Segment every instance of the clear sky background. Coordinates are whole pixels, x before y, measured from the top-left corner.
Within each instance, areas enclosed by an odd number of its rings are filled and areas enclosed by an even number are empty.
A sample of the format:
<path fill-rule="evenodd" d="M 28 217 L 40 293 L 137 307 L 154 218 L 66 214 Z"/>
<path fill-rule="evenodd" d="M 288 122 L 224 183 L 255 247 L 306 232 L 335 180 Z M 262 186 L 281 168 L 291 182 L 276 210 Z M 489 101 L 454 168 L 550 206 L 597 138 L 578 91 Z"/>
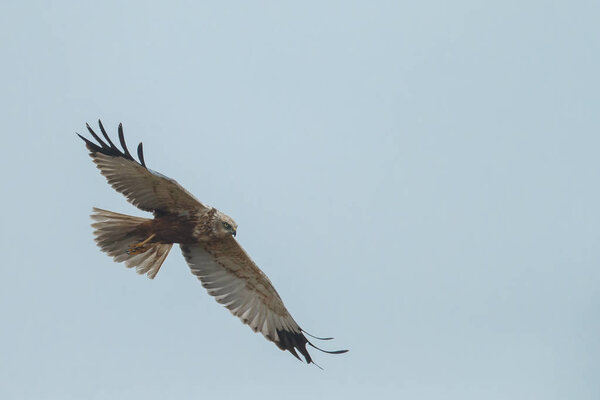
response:
<path fill-rule="evenodd" d="M 600 189 L 600 79 L 600 5 L 597 1 L 247 2 L 119 2 L 3 1 L 0 7 L 1 62 L 0 66 L 1 166 L 0 397 L 4 399 L 459 399 L 600 399 Z M 324 370 L 302 364 L 253 332 L 207 295 L 175 248 L 153 282 L 114 262 L 94 246 L 89 216 L 92 206 L 143 216 L 105 183 L 74 132 L 85 133 L 85 121 L 94 125 L 100 117 L 112 136 L 122 121 L 131 147 L 143 140 L 148 166 L 177 180 L 201 200 L 233 216 L 239 224 L 238 239 L 273 282 L 295 319 L 310 333 L 336 337 L 327 347 L 351 349 L 341 357 L 311 352 Z"/>

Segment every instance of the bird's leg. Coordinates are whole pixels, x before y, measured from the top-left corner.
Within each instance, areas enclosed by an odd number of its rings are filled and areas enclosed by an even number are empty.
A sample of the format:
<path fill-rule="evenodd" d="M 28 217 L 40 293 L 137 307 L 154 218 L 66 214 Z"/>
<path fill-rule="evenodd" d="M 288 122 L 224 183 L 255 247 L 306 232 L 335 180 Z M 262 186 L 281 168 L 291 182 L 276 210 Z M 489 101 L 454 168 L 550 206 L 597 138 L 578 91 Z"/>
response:
<path fill-rule="evenodd" d="M 147 238 L 141 242 L 131 245 L 127 251 L 127 254 L 131 255 L 135 255 L 143 253 L 149 249 L 145 245 L 157 235 L 154 233 Z"/>

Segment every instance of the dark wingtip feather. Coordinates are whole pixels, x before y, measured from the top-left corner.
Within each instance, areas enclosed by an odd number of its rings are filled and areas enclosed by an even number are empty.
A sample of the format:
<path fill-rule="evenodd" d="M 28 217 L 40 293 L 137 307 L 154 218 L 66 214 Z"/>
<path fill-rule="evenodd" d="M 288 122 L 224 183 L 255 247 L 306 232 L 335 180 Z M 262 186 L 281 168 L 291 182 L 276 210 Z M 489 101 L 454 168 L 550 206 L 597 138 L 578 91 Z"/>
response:
<path fill-rule="evenodd" d="M 111 140 L 109 136 L 107 134 L 100 119 L 99 118 L 98 122 L 101 132 L 108 143 L 112 149 L 118 149 Z"/>
<path fill-rule="evenodd" d="M 101 147 L 108 147 L 93 130 L 88 123 L 86 123 L 86 127 L 95 140 L 99 143 Z"/>
<path fill-rule="evenodd" d="M 118 130 L 119 139 L 122 147 L 124 151 L 124 154 L 127 158 L 132 159 L 133 159 L 126 145 L 126 143 L 124 139 L 123 128 L 122 123 L 119 123 Z"/>
<path fill-rule="evenodd" d="M 140 162 L 142 166 L 146 167 L 146 165 L 144 160 L 143 149 L 143 145 L 141 141 L 138 146 L 137 151 Z"/>
<path fill-rule="evenodd" d="M 306 334 L 311 337 L 318 340 L 331 340 L 335 338 L 331 337 L 328 337 L 324 338 L 315 336 L 302 329 L 300 330 L 305 334 Z"/>
<path fill-rule="evenodd" d="M 97 152 L 114 157 L 121 157 L 131 161 L 137 162 L 132 156 L 127 148 L 124 137 L 122 124 L 120 123 L 118 128 L 119 140 L 123 150 L 122 152 L 111 140 L 106 132 L 104 127 L 100 120 L 98 120 L 99 127 L 107 143 L 104 142 L 93 130 L 87 122 L 86 127 L 97 143 L 90 140 L 77 133 L 78 136 L 85 142 L 87 147 L 92 153 Z M 138 148 L 138 155 L 140 156 L 140 160 L 139 164 L 146 168 L 147 168 L 144 160 L 141 146 L 141 142 Z"/>
<path fill-rule="evenodd" d="M 322 352 L 330 354 L 342 354 L 347 352 L 350 351 L 346 349 L 342 350 L 338 350 L 332 351 L 322 349 L 314 345 L 310 342 L 308 341 L 307 343 L 312 347 Z"/>
<path fill-rule="evenodd" d="M 348 352 L 348 350 L 335 350 L 333 351 L 321 349 L 310 342 L 304 335 L 305 331 L 300 328 L 300 332 L 292 332 L 284 330 L 277 330 L 279 341 L 275 343 L 280 349 L 290 351 L 296 358 L 300 359 L 296 351 L 297 350 L 301 353 L 307 363 L 311 363 L 322 369 L 321 367 L 314 362 L 306 347 L 307 344 L 316 349 L 322 352 L 330 354 L 342 354 Z M 321 338 L 315 337 L 317 339 L 329 340 L 332 338 Z M 308 334 L 309 336 L 314 337 L 313 335 Z"/>
<path fill-rule="evenodd" d="M 290 351 L 296 358 L 301 359 L 296 352 L 296 348 L 302 355 L 307 363 L 313 363 L 312 359 L 306 348 L 306 344 L 308 341 L 302 333 L 296 333 L 284 330 L 277 330 L 279 341 L 275 343 L 280 349 Z"/>
<path fill-rule="evenodd" d="M 75 132 L 77 136 L 83 140 L 86 144 L 93 144 L 92 142 L 80 134 L 76 132 Z"/>
<path fill-rule="evenodd" d="M 80 134 L 76 132 L 76 135 L 84 141 L 88 150 L 93 151 L 97 151 L 101 149 L 98 145 L 94 143 Z"/>

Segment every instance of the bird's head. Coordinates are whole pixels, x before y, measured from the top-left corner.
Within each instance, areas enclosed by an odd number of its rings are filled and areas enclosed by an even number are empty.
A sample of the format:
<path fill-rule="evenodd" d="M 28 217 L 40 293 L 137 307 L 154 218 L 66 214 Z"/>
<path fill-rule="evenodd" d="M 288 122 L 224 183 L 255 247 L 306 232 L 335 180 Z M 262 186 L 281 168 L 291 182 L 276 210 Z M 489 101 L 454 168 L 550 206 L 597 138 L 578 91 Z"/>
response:
<path fill-rule="evenodd" d="M 214 232 L 218 237 L 226 237 L 230 235 L 236 236 L 237 228 L 237 224 L 232 218 L 221 212 L 217 211 L 216 216 L 215 214 L 214 222 L 213 226 Z"/>

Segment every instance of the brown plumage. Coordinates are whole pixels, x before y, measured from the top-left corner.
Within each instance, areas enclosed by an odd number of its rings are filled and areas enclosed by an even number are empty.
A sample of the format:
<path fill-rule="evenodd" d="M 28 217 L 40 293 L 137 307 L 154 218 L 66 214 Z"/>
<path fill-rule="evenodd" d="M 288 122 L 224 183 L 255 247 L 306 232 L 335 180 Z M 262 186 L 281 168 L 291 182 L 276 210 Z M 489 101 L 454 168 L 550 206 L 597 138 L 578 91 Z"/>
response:
<path fill-rule="evenodd" d="M 302 354 L 307 363 L 314 363 L 306 348 L 307 344 L 327 353 L 340 354 L 348 350 L 326 351 L 315 346 L 306 338 L 305 333 L 290 315 L 277 292 L 265 274 L 261 271 L 235 239 L 237 225 L 233 219 L 214 208 L 203 204 L 174 180 L 147 168 L 141 142 L 137 149 L 139 161 L 135 160 L 126 146 L 121 123 L 118 129 L 121 150 L 111 140 L 99 120 L 99 126 L 105 142 L 86 124 L 87 128 L 95 142 L 79 135 L 86 145 L 94 162 L 113 188 L 124 195 L 128 201 L 140 209 L 154 213 L 154 219 L 135 217 L 95 208 L 92 215 L 95 240 L 100 248 L 118 262 L 124 262 L 126 266 L 153 279 L 156 275 L 174 243 L 178 243 L 191 270 L 211 295 L 256 332 L 260 332 L 282 350 L 287 350 L 300 360 L 297 351 Z M 327 341 L 332 338 L 315 338 Z"/>

